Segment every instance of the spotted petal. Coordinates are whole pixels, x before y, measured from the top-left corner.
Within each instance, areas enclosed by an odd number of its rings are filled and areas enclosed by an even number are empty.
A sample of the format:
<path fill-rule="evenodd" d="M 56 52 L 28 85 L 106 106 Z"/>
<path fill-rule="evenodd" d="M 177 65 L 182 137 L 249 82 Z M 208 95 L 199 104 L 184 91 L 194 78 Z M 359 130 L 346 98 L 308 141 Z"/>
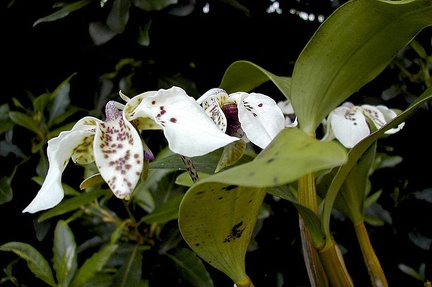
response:
<path fill-rule="evenodd" d="M 100 172 L 102 177 L 108 185 L 116 197 L 123 199 L 129 199 L 140 177 L 143 167 L 144 156 L 143 152 L 143 148 L 140 136 L 131 123 L 124 119 L 121 113 L 120 117 L 104 122 L 99 123 L 97 128 L 93 147 L 96 165 Z"/>
<path fill-rule="evenodd" d="M 230 94 L 230 98 L 234 98 L 238 106 L 238 115 L 242 128 L 246 134 L 247 138 L 256 145 L 264 149 L 283 128 L 284 130 L 285 123 L 285 119 L 281 110 L 273 99 L 265 95 L 257 93 L 252 93 L 248 94 L 243 92 Z"/>
<path fill-rule="evenodd" d="M 351 148 L 364 138 L 370 134 L 370 130 L 365 117 L 362 109 L 358 107 L 350 108 L 343 106 L 337 108 L 332 112 L 330 114 L 328 118 L 328 124 L 330 124 L 329 128 L 331 128 L 335 137 L 341 142 L 341 144 L 348 148 Z"/>
<path fill-rule="evenodd" d="M 86 117 L 76 123 L 72 130 L 61 132 L 57 137 L 50 140 L 48 142 L 47 154 L 49 163 L 49 168 L 44 183 L 36 196 L 33 200 L 22 212 L 26 212 L 33 213 L 51 208 L 60 203 L 64 196 L 64 191 L 62 187 L 61 178 L 63 172 L 67 165 L 69 160 L 79 146 L 88 138 L 94 136 L 94 123 L 100 120 L 90 117 Z"/>
<path fill-rule="evenodd" d="M 219 128 L 221 131 L 226 132 L 227 128 L 227 120 L 224 112 L 223 112 L 221 107 L 224 105 L 228 98 L 228 94 L 222 89 L 217 88 L 213 88 L 208 91 L 202 95 L 198 100 L 197 98 L 197 103 L 201 105 L 207 114 Z"/>
<path fill-rule="evenodd" d="M 178 87 L 173 87 L 166 90 L 162 89 L 153 93 L 144 93 L 133 98 L 126 104 L 125 109 L 126 116 L 129 120 L 142 119 L 150 119 L 162 128 L 171 150 L 176 153 L 186 156 L 191 157 L 203 155 L 215 150 L 239 139 L 237 138 L 228 136 L 219 129 L 194 99 L 188 96 L 184 90 Z M 133 111 L 128 107 L 132 104 L 136 104 L 136 100 L 140 103 Z"/>

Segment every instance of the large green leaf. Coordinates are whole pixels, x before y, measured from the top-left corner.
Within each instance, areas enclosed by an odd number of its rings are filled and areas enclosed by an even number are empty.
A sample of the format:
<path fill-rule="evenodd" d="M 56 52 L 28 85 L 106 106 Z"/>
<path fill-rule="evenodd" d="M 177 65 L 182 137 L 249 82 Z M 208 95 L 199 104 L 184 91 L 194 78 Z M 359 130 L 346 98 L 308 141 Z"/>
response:
<path fill-rule="evenodd" d="M 33 247 L 27 243 L 15 242 L 9 242 L 0 246 L 0 251 L 9 251 L 13 252 L 25 260 L 26 260 L 28 266 L 35 276 L 41 279 L 49 285 L 52 286 L 57 286 L 54 279 L 52 271 L 49 264 L 45 259 L 42 254 Z"/>
<path fill-rule="evenodd" d="M 244 258 L 257 217 L 258 211 L 268 187 L 282 185 L 296 180 L 305 174 L 342 165 L 346 160 L 347 155 L 345 149 L 339 144 L 335 142 L 322 142 L 297 129 L 285 129 L 252 161 L 205 178 L 190 188 L 185 195 L 180 206 L 179 217 L 179 225 L 183 236 L 193 250 L 211 265 L 227 274 L 239 285 L 248 279 L 245 271 Z M 307 224 L 319 231 L 314 234 L 316 240 L 323 240 L 319 223 L 316 216 L 311 216 L 300 204 L 299 207 L 306 216 Z"/>
<path fill-rule="evenodd" d="M 249 281 L 245 268 L 245 257 L 257 219 L 258 214 L 264 197 L 266 193 L 266 188 L 246 187 L 215 182 L 210 182 L 203 180 L 189 189 L 185 195 L 180 206 L 179 217 L 179 227 L 183 237 L 195 253 L 211 265 L 229 276 L 238 285 Z"/>
<path fill-rule="evenodd" d="M 206 181 L 219 182 L 244 186 L 259 187 L 267 187 L 281 185 L 295 181 L 303 175 L 314 172 L 339 166 L 346 162 L 347 157 L 347 153 L 344 147 L 335 142 L 323 142 L 311 137 L 305 133 L 295 128 L 288 128 L 281 131 L 269 145 L 252 161 L 232 168 L 214 175 L 206 179 Z"/>
<path fill-rule="evenodd" d="M 428 0 L 410 0 L 392 1 L 370 0 L 351 0 L 339 8 L 323 23 L 310 40 L 299 56 L 293 71 L 290 98 L 299 121 L 300 129 L 309 132 L 314 132 L 323 119 L 336 107 L 359 89 L 378 75 L 391 61 L 397 53 L 413 39 L 417 33 L 427 26 L 432 25 L 432 2 Z"/>

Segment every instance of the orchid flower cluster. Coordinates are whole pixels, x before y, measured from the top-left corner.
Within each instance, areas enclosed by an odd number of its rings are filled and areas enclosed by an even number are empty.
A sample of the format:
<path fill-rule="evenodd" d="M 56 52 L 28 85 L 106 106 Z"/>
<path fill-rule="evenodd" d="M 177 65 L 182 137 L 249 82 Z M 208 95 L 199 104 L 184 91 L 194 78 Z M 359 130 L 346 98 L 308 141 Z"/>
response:
<path fill-rule="evenodd" d="M 23 211 L 33 213 L 55 207 L 64 197 L 61 179 L 63 173 L 70 159 L 76 164 L 86 164 L 95 163 L 100 175 L 117 198 L 129 200 L 141 176 L 145 160 L 154 160 L 153 154 L 139 135 L 142 130 L 162 130 L 171 151 L 186 157 L 200 156 L 239 140 L 250 141 L 264 149 L 284 126 L 284 116 L 274 100 L 263 94 L 241 92 L 228 95 L 223 89 L 211 89 L 197 101 L 179 87 L 172 88 L 146 92 L 130 98 L 120 92 L 120 97 L 126 101 L 125 105 L 112 101 L 107 102 L 105 109 L 106 117 L 105 121 L 92 117 L 85 117 L 78 121 L 70 131 L 63 131 L 56 137 L 48 141 L 47 152 L 49 167 L 46 178 L 40 190 L 34 199 Z"/>
<path fill-rule="evenodd" d="M 187 95 L 185 91 L 177 86 L 172 88 L 142 93 L 130 99 L 120 91 L 121 98 L 126 101 L 125 105 L 112 101 L 107 102 L 105 109 L 106 117 L 105 121 L 88 116 L 78 121 L 70 131 L 65 131 L 49 141 L 47 150 L 49 169 L 45 180 L 40 190 L 34 199 L 23 211 L 33 213 L 54 207 L 65 197 L 61 181 L 62 174 L 70 159 L 80 165 L 95 163 L 100 175 L 117 198 L 129 200 L 142 174 L 144 161 L 155 159 L 152 152 L 141 138 L 140 131 L 147 130 L 162 130 L 172 151 L 186 157 L 201 156 L 239 140 L 250 142 L 264 149 L 283 128 L 295 128 L 298 124 L 295 113 L 289 100 L 277 102 L 264 94 L 239 92 L 228 94 L 225 90 L 218 88 L 210 89 L 197 100 Z M 395 112 L 383 106 L 374 107 L 369 105 L 355 106 L 351 103 L 345 103 L 333 111 L 324 122 L 326 133 L 323 139 L 327 141 L 337 139 L 347 148 L 351 148 L 371 132 L 370 123 L 373 123 L 375 129 L 382 127 L 386 122 L 396 116 Z M 387 133 L 394 133 L 403 128 L 402 124 Z"/>

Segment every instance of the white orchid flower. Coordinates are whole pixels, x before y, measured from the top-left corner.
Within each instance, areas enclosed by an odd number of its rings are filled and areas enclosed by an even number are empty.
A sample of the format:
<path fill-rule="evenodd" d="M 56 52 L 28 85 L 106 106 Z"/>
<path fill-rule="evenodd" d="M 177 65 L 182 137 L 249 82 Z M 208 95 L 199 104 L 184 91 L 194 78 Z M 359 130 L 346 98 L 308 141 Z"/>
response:
<path fill-rule="evenodd" d="M 188 96 L 185 91 L 176 86 L 166 90 L 152 91 L 140 94 L 130 99 L 121 94 L 122 98 L 127 100 L 126 106 L 110 101 L 106 107 L 106 122 L 92 117 L 86 117 L 77 122 L 71 130 L 60 133 L 58 137 L 49 140 L 47 151 L 49 163 L 49 169 L 45 180 L 39 192 L 30 204 L 22 211 L 32 213 L 51 208 L 58 204 L 64 198 L 64 193 L 61 183 L 61 176 L 70 159 L 79 164 L 85 164 L 95 162 L 100 174 L 117 198 L 124 199 L 129 199 L 140 177 L 143 167 L 144 157 L 148 159 L 155 159 L 142 140 L 137 130 L 162 129 L 167 139 L 170 148 L 173 152 L 190 157 L 203 155 L 239 139 L 235 137 L 231 137 L 220 131 L 193 98 Z M 123 108 L 123 112 L 118 111 L 118 107 Z"/>
<path fill-rule="evenodd" d="M 232 142 L 237 141 L 238 138 L 227 135 L 219 130 L 212 121 L 192 97 L 188 96 L 184 90 L 178 87 L 173 87 L 167 90 L 152 91 L 139 94 L 128 101 L 124 108 L 124 113 L 127 120 L 132 122 L 139 130 L 158 129 L 162 129 L 167 140 L 170 150 L 178 154 L 189 157 L 201 156 L 209 153 Z"/>
<path fill-rule="evenodd" d="M 368 105 L 356 106 L 349 102 L 346 103 L 332 111 L 324 122 L 325 131 L 325 135 L 322 140 L 327 141 L 332 140 L 336 138 L 339 142 L 347 148 L 352 148 L 359 142 L 373 131 L 381 128 L 397 115 L 394 111 L 382 105 L 374 106 Z M 385 132 L 385 134 L 392 134 L 397 132 L 402 129 L 405 123 L 401 123 L 396 127 Z M 374 125 L 371 129 L 370 125 Z"/>
<path fill-rule="evenodd" d="M 110 101 L 106 106 L 106 122 L 93 117 L 85 117 L 77 122 L 71 130 L 62 132 L 56 137 L 48 141 L 47 153 L 49 164 L 49 168 L 44 182 L 40 190 L 34 199 L 23 211 L 32 213 L 51 208 L 58 204 L 64 196 L 61 179 L 63 172 L 71 158 L 75 163 L 82 164 L 95 163 L 102 177 L 115 195 L 119 198 L 129 198 L 139 179 L 143 166 L 143 159 L 144 155 L 142 142 L 139 134 L 132 125 L 117 108 L 114 101 Z"/>
<path fill-rule="evenodd" d="M 285 126 L 285 119 L 281 110 L 273 99 L 263 94 L 257 93 L 236 92 L 228 95 L 225 90 L 218 88 L 212 88 L 200 97 L 197 101 L 204 109 L 220 130 L 228 134 L 242 139 L 247 142 L 250 141 L 259 147 L 264 149 Z"/>

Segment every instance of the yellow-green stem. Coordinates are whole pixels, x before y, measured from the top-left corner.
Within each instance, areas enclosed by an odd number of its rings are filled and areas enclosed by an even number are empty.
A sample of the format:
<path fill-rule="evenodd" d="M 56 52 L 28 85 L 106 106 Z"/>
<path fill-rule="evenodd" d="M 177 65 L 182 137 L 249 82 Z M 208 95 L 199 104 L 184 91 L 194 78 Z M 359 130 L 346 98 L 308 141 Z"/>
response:
<path fill-rule="evenodd" d="M 248 276 L 247 280 L 246 280 L 243 282 L 238 282 L 234 285 L 237 287 L 254 287 L 253 283 Z"/>
<path fill-rule="evenodd" d="M 301 203 L 316 213 L 318 208 L 317 198 L 315 186 L 315 177 L 313 173 L 309 173 L 302 177 L 298 180 L 298 199 L 300 203 Z"/>
<path fill-rule="evenodd" d="M 301 216 L 299 216 L 299 224 L 303 255 L 309 279 L 312 287 L 328 287 L 328 281 L 315 247 L 314 247 L 308 231 Z M 313 174 L 308 174 L 298 180 L 298 201 L 316 213 L 318 208 L 315 186 L 315 179 Z"/>
<path fill-rule="evenodd" d="M 331 287 L 352 287 L 354 286 L 350 277 L 347 271 L 343 260 L 342 255 L 339 250 L 334 241 L 333 241 L 324 248 L 324 249 L 318 252 L 320 258 L 324 269 L 326 273 Z"/>
<path fill-rule="evenodd" d="M 327 277 L 317 252 L 316 248 L 313 246 L 312 241 L 304 223 L 303 219 L 299 216 L 299 223 L 303 255 L 308 275 L 310 281 L 311 287 L 327 287 L 329 286 Z"/>
<path fill-rule="evenodd" d="M 371 244 L 369 236 L 363 221 L 362 222 L 354 225 L 356 235 L 358 239 L 361 250 L 370 278 L 373 287 L 389 287 L 384 273 L 379 261 L 373 248 Z"/>

